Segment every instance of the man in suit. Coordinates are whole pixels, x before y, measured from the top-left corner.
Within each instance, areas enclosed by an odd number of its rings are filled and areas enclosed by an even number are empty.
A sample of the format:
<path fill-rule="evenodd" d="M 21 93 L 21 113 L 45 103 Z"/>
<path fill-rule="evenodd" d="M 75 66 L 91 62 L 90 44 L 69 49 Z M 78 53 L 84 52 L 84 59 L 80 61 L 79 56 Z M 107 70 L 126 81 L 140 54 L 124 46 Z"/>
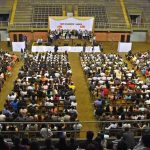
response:
<path fill-rule="evenodd" d="M 150 148 L 150 141 L 149 143 L 150 136 L 150 132 L 148 131 L 146 131 L 142 136 L 139 141 L 139 143 L 135 146 L 133 150 L 149 150 Z"/>
<path fill-rule="evenodd" d="M 125 132 L 123 134 L 123 139 L 127 145 L 128 149 L 132 149 L 131 150 L 134 148 L 135 144 L 134 133 L 133 132 L 128 129 L 130 128 L 125 128 Z"/>
<path fill-rule="evenodd" d="M 58 50 L 58 46 L 56 44 L 54 47 L 54 51 L 56 54 Z"/>
<path fill-rule="evenodd" d="M 86 50 L 86 41 L 83 46 L 83 52 L 87 51 Z"/>

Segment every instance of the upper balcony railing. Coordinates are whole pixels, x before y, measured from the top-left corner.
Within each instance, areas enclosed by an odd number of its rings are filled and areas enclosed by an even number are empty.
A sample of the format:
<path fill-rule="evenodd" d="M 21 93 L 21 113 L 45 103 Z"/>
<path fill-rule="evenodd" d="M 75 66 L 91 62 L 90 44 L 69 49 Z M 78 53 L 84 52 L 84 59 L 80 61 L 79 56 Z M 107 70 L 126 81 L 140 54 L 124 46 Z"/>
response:
<path fill-rule="evenodd" d="M 149 30 L 150 28 L 150 23 L 146 23 L 133 25 L 130 25 L 129 29 L 125 23 L 95 23 L 95 31 L 109 31 L 113 30 L 117 31 L 122 30 L 120 31 L 125 30 L 131 31 L 136 30 Z M 48 22 L 23 22 L 25 23 L 17 22 L 19 23 L 14 23 L 14 24 L 9 26 L 9 30 L 32 30 L 30 31 L 35 30 L 48 30 Z M 0 25 L 0 27 L 5 25 L 5 26 L 9 24 L 6 22 L 1 22 Z"/>
<path fill-rule="evenodd" d="M 8 27 L 8 23 L 9 25 L 8 21 L 0 21 L 0 29 L 7 29 Z"/>
<path fill-rule="evenodd" d="M 64 1 L 60 0 L 20 0 L 20 2 L 25 3 L 36 4 L 40 4 L 40 5 L 44 3 L 45 4 L 55 3 L 56 5 L 56 3 L 63 4 L 87 4 L 85 3 L 89 4 L 94 3 L 94 4 L 98 4 L 105 3 L 105 0 L 95 0 L 91 1 L 83 0 L 62 0 Z"/>

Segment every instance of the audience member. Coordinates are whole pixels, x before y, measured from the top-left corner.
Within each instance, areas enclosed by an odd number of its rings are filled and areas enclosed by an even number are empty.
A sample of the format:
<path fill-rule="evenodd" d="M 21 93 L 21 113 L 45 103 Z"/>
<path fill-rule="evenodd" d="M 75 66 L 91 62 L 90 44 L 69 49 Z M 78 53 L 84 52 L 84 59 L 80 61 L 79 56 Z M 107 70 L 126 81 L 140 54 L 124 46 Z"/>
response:
<path fill-rule="evenodd" d="M 59 141 L 60 142 L 56 143 L 56 148 L 59 150 L 69 150 L 69 147 L 66 141 L 66 138 L 65 137 L 61 137 L 60 136 Z"/>
<path fill-rule="evenodd" d="M 0 149 L 3 150 L 9 150 L 9 146 L 4 140 L 3 136 L 1 134 L 0 136 Z"/>
<path fill-rule="evenodd" d="M 133 150 L 150 150 L 150 144 L 149 140 L 150 138 L 150 134 L 148 130 L 147 133 L 143 134 L 143 135 L 140 139 L 138 144 L 135 146 Z"/>
<path fill-rule="evenodd" d="M 135 145 L 134 134 L 133 132 L 128 129 L 130 128 L 125 128 L 125 132 L 123 134 L 123 139 L 127 145 L 128 150 L 129 149 L 133 149 Z"/>

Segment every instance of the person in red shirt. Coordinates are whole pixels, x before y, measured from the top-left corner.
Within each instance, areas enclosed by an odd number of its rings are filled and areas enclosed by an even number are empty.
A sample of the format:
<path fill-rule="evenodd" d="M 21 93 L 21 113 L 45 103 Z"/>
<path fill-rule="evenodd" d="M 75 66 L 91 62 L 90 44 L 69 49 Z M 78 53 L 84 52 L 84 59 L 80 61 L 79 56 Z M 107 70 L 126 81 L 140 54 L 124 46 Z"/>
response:
<path fill-rule="evenodd" d="M 145 72 L 145 77 L 149 77 L 149 71 L 147 69 Z"/>
<path fill-rule="evenodd" d="M 11 72 L 12 71 L 12 67 L 11 66 L 7 66 L 7 71 Z"/>
<path fill-rule="evenodd" d="M 128 86 L 129 88 L 134 89 L 135 89 L 136 85 L 134 83 L 130 82 L 129 81 Z"/>
<path fill-rule="evenodd" d="M 104 97 L 107 97 L 109 93 L 109 89 L 108 88 L 104 88 L 103 91 Z"/>

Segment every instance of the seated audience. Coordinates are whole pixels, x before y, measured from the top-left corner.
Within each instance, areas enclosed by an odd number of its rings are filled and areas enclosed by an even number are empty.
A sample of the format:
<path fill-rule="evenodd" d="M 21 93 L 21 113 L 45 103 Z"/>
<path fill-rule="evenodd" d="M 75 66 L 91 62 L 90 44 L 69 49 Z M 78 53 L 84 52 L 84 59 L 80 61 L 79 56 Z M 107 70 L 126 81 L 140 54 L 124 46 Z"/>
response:
<path fill-rule="evenodd" d="M 19 61 L 18 57 L 14 54 L 11 54 L 2 50 L 0 50 L 0 92 L 3 86 L 4 82 L 8 76 L 12 75 L 12 71 L 13 67 L 14 66 L 16 61 Z"/>
<path fill-rule="evenodd" d="M 65 130 L 76 129 L 81 129 L 82 125 L 78 123 L 78 127 L 73 124 L 70 126 L 65 124 L 65 122 L 76 121 L 78 115 L 77 108 L 77 103 L 75 95 L 75 86 L 73 83 L 71 78 L 72 74 L 71 68 L 68 60 L 68 56 L 64 53 L 56 54 L 49 52 L 45 53 L 47 54 L 35 53 L 33 54 L 25 52 L 26 54 L 26 58 L 24 61 L 24 65 L 19 71 L 18 77 L 14 83 L 14 87 L 11 93 L 7 96 L 7 100 L 4 106 L 4 110 L 0 114 L 1 121 L 29 121 L 33 122 L 35 121 L 42 122 L 49 121 L 60 122 L 60 124 L 54 124 L 54 128 L 51 129 L 51 126 L 47 127 L 41 124 L 26 124 L 25 130 L 28 131 L 33 130 L 31 131 L 36 131 L 40 130 L 40 133 L 43 138 L 52 137 L 58 135 L 52 133 L 51 130 L 56 132 L 61 129 L 66 134 Z M 12 125 L 15 130 L 19 130 L 23 127 L 16 125 Z M 8 131 L 8 125 L 6 125 L 5 131 Z M 4 130 L 4 123 L 2 127 Z M 65 107 L 65 111 L 63 111 Z"/>

